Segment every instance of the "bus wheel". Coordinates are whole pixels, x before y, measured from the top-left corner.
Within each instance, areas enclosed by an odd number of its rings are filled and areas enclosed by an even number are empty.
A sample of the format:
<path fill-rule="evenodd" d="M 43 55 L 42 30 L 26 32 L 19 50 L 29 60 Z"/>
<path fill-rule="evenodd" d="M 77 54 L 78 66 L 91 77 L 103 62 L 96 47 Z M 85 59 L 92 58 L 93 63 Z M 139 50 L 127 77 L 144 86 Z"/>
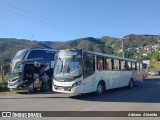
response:
<path fill-rule="evenodd" d="M 104 92 L 104 84 L 101 82 L 99 82 L 97 86 L 96 96 L 97 94 L 98 96 L 103 94 Z"/>
<path fill-rule="evenodd" d="M 37 90 L 37 88 L 34 88 L 33 91 L 36 92 Z"/>
<path fill-rule="evenodd" d="M 129 88 L 133 88 L 134 84 L 133 78 L 132 80 L 131 78 L 128 86 Z"/>

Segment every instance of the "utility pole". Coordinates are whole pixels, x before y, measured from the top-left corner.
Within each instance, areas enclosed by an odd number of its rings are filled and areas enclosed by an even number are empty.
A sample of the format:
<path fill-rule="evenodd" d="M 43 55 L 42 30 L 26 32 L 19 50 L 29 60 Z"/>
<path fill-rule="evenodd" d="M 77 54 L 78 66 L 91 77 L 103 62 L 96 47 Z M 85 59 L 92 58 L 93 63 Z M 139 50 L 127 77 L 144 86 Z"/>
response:
<path fill-rule="evenodd" d="M 32 40 L 35 35 L 36 34 L 33 34 L 30 39 Z"/>
<path fill-rule="evenodd" d="M 124 37 L 120 39 L 122 42 L 122 55 L 123 59 L 125 56 L 124 43 L 124 41 L 122 40 L 129 39 L 129 37 Z"/>
<path fill-rule="evenodd" d="M 124 59 L 124 46 L 123 39 L 121 39 L 122 41 L 122 56 Z"/>
<path fill-rule="evenodd" d="M 2 81 L 4 80 L 4 74 L 3 69 L 3 65 L 1 65 L 1 69 Z"/>

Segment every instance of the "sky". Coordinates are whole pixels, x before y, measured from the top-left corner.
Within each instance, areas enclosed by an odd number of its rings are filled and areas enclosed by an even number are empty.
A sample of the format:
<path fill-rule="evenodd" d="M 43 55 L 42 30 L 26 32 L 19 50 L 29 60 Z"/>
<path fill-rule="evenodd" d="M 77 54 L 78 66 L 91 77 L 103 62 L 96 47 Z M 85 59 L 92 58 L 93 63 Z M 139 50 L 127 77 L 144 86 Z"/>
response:
<path fill-rule="evenodd" d="M 64 41 L 77 39 L 81 38 L 90 37 L 100 38 L 104 36 L 109 36 L 117 38 L 121 38 L 129 34 L 143 34 L 160 35 L 160 0 L 0 0 L 0 38 L 10 38 L 25 39 L 41 41 Z"/>

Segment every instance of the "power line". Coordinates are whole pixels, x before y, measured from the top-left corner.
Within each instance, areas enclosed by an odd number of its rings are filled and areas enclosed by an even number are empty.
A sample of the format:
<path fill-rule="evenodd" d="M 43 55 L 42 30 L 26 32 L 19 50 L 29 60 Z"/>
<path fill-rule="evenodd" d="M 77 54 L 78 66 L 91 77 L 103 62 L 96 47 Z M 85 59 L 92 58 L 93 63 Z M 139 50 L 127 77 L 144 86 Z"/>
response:
<path fill-rule="evenodd" d="M 77 26 L 76 28 L 74 27 L 61 24 L 56 21 L 57 22 L 55 25 L 55 20 L 44 17 L 46 18 L 44 19 L 43 20 L 44 16 L 36 14 L 32 12 L 27 10 L 26 12 L 26 10 L 19 7 L 17 7 L 5 2 L 5 4 L 3 1 L 3 4 L 9 6 L 22 12 L 22 10 L 24 14 L 25 13 L 32 15 L 32 17 L 30 16 L 26 16 L 26 14 L 20 15 L 20 17 L 23 17 L 21 16 L 26 17 L 22 19 L 30 18 L 31 21 L 35 23 L 36 21 L 36 25 L 38 23 L 39 25 L 39 23 L 44 25 L 44 24 L 48 26 L 47 28 L 49 28 L 53 29 L 53 22 L 54 24 L 54 29 L 58 29 L 66 31 L 63 29 L 68 29 L 68 28 L 73 30 L 74 33 L 76 29 L 77 31 L 78 29 L 80 30 Z M 86 32 L 83 31 L 87 29 L 82 28 L 82 32 L 81 33 L 85 34 L 89 32 L 87 31 L 88 32 L 84 31 Z M 94 34 L 96 34 L 99 32 L 94 32 Z M 17 16 L 19 13 L 16 13 Z M 40 19 L 37 19 L 38 16 Z M 91 30 L 88 31 L 91 32 Z M 77 32 L 76 33 L 77 35 Z M 78 33 L 79 35 L 79 32 Z"/>
<path fill-rule="evenodd" d="M 5 26 L 0 24 L 0 29 L 1 33 L 0 31 L 1 34 L 5 33 L 19 36 L 23 35 L 27 35 L 22 32 L 17 32 L 17 30 L 12 28 L 8 26 Z M 28 36 L 31 34 L 32 34 L 34 33 L 30 33 L 28 32 L 29 33 L 25 32 L 29 35 Z"/>

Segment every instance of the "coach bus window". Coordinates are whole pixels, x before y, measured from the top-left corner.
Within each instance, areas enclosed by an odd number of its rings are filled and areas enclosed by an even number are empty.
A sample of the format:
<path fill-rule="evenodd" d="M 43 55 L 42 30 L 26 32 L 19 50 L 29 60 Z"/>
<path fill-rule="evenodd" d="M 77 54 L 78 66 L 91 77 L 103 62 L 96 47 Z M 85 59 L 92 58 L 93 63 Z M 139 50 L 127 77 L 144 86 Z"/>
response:
<path fill-rule="evenodd" d="M 125 61 L 121 61 L 121 70 L 125 70 Z"/>
<path fill-rule="evenodd" d="M 114 70 L 119 70 L 119 60 L 115 59 L 114 60 Z"/>
<path fill-rule="evenodd" d="M 83 66 L 84 64 L 83 69 L 83 74 L 84 78 L 86 78 L 92 75 L 93 73 L 94 75 L 95 69 L 95 62 L 94 55 L 93 54 L 85 53 L 84 52 L 83 59 Z"/>
<path fill-rule="evenodd" d="M 28 59 L 39 58 L 44 58 L 43 54 L 44 56 L 44 50 L 32 50 L 29 55 L 28 58 Z"/>
<path fill-rule="evenodd" d="M 32 50 L 28 56 L 28 59 L 33 59 L 40 58 L 46 61 L 53 61 L 54 59 L 55 52 L 51 51 L 39 50 Z"/>
<path fill-rule="evenodd" d="M 103 70 L 104 68 L 103 69 L 104 64 L 103 66 L 104 62 L 103 57 L 97 57 L 97 70 Z"/>
<path fill-rule="evenodd" d="M 105 69 L 108 70 L 112 70 L 112 59 L 108 58 L 106 58 L 105 61 Z"/>
<path fill-rule="evenodd" d="M 45 55 L 44 59 L 49 61 L 53 61 L 54 60 L 55 52 L 51 51 L 45 51 Z"/>

